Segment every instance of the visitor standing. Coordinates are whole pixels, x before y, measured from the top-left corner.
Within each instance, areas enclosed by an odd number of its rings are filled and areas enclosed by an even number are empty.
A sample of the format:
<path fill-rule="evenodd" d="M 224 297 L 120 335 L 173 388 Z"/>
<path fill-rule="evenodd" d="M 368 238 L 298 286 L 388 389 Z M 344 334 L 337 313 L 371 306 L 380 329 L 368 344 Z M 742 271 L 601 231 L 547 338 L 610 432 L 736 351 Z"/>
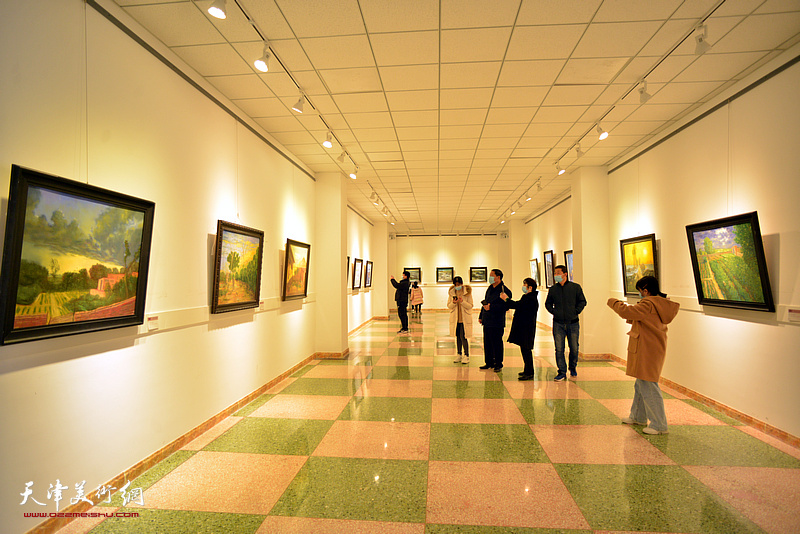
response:
<path fill-rule="evenodd" d="M 523 371 L 519 373 L 519 381 L 534 380 L 533 352 L 532 354 L 535 337 L 536 322 L 539 306 L 536 282 L 531 278 L 525 278 L 522 287 L 522 296 L 519 301 L 513 301 L 503 292 L 500 296 L 510 308 L 515 310 L 509 335 L 508 342 L 519 345 L 524 364 Z"/>
<path fill-rule="evenodd" d="M 579 338 L 579 315 L 583 310 L 587 303 L 580 285 L 568 280 L 567 270 L 565 266 L 559 264 L 554 270 L 556 283 L 549 289 L 545 304 L 547 311 L 553 315 L 553 323 L 552 327 L 555 345 L 555 355 L 558 371 L 554 381 L 562 381 L 566 379 L 567 365 L 565 358 L 565 338 L 569 347 L 569 372 L 572 377 L 577 377 L 577 366 L 579 350 L 578 342 Z"/>
<path fill-rule="evenodd" d="M 500 294 L 505 293 L 510 299 L 513 293 L 503 284 L 503 272 L 499 269 L 493 269 L 489 274 L 489 280 L 490 284 L 486 291 L 479 317 L 479 323 L 483 325 L 484 341 L 484 350 L 485 364 L 480 369 L 492 369 L 496 372 L 500 372 L 503 366 L 503 336 L 508 306 L 504 300 L 500 298 Z"/>
<path fill-rule="evenodd" d="M 408 317 L 407 310 L 409 290 L 409 281 L 410 273 L 407 271 L 403 271 L 401 281 L 397 282 L 393 276 L 390 277 L 391 283 L 396 288 L 395 299 L 397 304 L 398 316 L 401 322 L 401 329 L 397 332 L 400 334 L 408 334 Z"/>
<path fill-rule="evenodd" d="M 450 336 L 456 337 L 457 352 L 457 356 L 453 363 L 469 364 L 469 340 L 472 336 L 472 316 L 473 300 L 471 286 L 463 284 L 463 279 L 459 276 L 453 277 L 453 286 L 449 289 L 447 306 L 450 311 L 449 324 Z"/>
<path fill-rule="evenodd" d="M 419 314 L 421 313 L 421 306 L 423 303 L 423 291 L 421 287 L 419 287 L 418 282 L 414 281 L 411 288 L 410 293 L 410 303 L 412 308 L 412 312 Z"/>

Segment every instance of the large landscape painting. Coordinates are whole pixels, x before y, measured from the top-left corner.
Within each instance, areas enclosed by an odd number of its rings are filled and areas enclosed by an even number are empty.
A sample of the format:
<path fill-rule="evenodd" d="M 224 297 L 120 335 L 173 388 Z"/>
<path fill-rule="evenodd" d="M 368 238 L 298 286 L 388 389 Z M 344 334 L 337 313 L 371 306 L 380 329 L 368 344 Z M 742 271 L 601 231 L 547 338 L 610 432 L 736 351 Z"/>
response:
<path fill-rule="evenodd" d="M 756 309 L 766 311 L 775 311 L 766 266 L 764 251 L 756 212 L 688 226 L 687 233 L 692 254 L 692 261 L 699 301 L 704 304 Z"/>
<path fill-rule="evenodd" d="M 143 269 L 146 275 L 147 255 L 152 225 L 152 203 L 141 201 L 129 203 L 130 197 L 117 197 L 114 193 L 16 167 L 17 180 L 13 180 L 7 228 L 3 275 L 4 341 L 25 340 L 24 330 L 35 331 L 35 338 L 79 332 L 87 328 L 57 328 L 96 321 L 116 326 L 115 319 L 143 317 Z M 13 308 L 13 321 L 9 321 L 10 312 Z"/>
<path fill-rule="evenodd" d="M 214 295 L 212 301 L 212 314 L 259 306 L 260 284 L 263 238 L 262 231 L 223 221 L 218 221 L 215 263 Z"/>

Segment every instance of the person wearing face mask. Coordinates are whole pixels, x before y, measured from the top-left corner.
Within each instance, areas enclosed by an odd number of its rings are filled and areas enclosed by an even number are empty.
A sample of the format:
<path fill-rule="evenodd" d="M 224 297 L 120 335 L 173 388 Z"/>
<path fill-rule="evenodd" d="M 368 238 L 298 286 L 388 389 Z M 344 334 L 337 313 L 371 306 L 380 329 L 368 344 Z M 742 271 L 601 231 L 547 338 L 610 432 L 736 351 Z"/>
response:
<path fill-rule="evenodd" d="M 531 278 L 525 278 L 522 287 L 522 296 L 519 301 L 513 301 L 503 292 L 500 297 L 505 301 L 510 308 L 515 310 L 509 335 L 508 342 L 519 345 L 524 364 L 523 370 L 519 375 L 519 381 L 534 380 L 533 356 L 532 352 L 535 336 L 536 320 L 539 306 L 538 299 L 538 292 L 536 288 L 536 282 Z"/>
<path fill-rule="evenodd" d="M 397 305 L 398 316 L 401 322 L 401 328 L 398 332 L 398 334 L 408 334 L 408 317 L 407 310 L 409 290 L 409 282 L 410 272 L 403 270 L 401 282 L 397 282 L 393 276 L 390 277 L 390 281 L 396 290 L 395 294 L 395 298 Z"/>
<path fill-rule="evenodd" d="M 668 430 L 662 394 L 658 384 L 665 359 L 667 336 L 667 324 L 671 323 L 679 311 L 679 304 L 668 300 L 666 294 L 660 292 L 658 280 L 652 276 L 645 276 L 637 281 L 635 286 L 643 299 L 635 305 L 630 305 L 611 297 L 606 304 L 631 325 L 627 354 L 626 374 L 636 378 L 634 386 L 634 396 L 629 417 L 622 419 L 622 423 L 634 425 L 647 425 L 648 419 L 651 423 L 642 430 L 647 434 L 665 434 Z"/>
<path fill-rule="evenodd" d="M 484 350 L 485 364 L 480 369 L 492 369 L 496 372 L 500 372 L 503 366 L 503 335 L 505 326 L 506 312 L 509 308 L 505 301 L 499 297 L 504 291 L 510 299 L 513 293 L 503 284 L 503 272 L 497 268 L 489 272 L 489 280 L 490 284 L 486 291 L 485 298 L 481 303 L 482 307 L 479 317 L 479 323 L 483 326 L 484 338 Z"/>
<path fill-rule="evenodd" d="M 457 349 L 457 356 L 453 363 L 469 364 L 469 344 L 468 339 L 472 337 L 472 314 L 473 300 L 471 286 L 463 284 L 463 280 L 459 275 L 453 278 L 453 286 L 449 289 L 447 306 L 450 311 L 449 324 L 450 336 L 456 337 Z"/>
<path fill-rule="evenodd" d="M 580 285 L 568 280 L 567 269 L 564 265 L 557 265 L 554 270 L 556 284 L 549 288 L 545 304 L 547 311 L 553 315 L 553 323 L 552 327 L 555 345 L 555 355 L 558 371 L 554 381 L 560 382 L 566 379 L 567 366 L 564 353 L 566 339 L 569 347 L 569 369 L 571 377 L 577 377 L 577 366 L 579 350 L 578 344 L 579 334 L 579 315 L 583 310 L 587 303 Z"/>

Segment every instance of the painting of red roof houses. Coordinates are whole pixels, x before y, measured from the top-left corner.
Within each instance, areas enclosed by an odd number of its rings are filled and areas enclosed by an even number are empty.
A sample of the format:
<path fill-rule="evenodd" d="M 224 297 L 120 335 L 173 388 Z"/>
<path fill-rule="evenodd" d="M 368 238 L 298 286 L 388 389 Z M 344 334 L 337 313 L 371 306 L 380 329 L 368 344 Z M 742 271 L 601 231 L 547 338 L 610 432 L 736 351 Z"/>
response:
<path fill-rule="evenodd" d="M 144 218 L 143 213 L 41 187 L 32 186 L 28 189 L 13 329 L 36 327 L 134 315 L 135 311 Z"/>

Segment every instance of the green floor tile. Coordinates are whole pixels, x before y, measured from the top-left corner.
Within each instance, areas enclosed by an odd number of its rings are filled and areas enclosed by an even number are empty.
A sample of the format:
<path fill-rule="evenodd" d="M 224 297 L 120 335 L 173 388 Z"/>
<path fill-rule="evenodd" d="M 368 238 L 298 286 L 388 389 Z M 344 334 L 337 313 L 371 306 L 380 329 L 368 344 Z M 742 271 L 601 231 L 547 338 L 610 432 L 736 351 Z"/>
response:
<path fill-rule="evenodd" d="M 685 426 L 671 425 L 667 435 L 645 436 L 651 443 L 679 465 L 712 465 L 791 468 L 800 468 L 800 460 L 789 455 L 735 428 L 724 426 Z"/>
<path fill-rule="evenodd" d="M 270 399 L 275 396 L 272 394 L 265 394 L 258 397 L 245 406 L 238 410 L 232 415 L 239 417 L 244 417 L 248 416 L 253 412 L 264 404 Z"/>
<path fill-rule="evenodd" d="M 586 530 L 533 528 L 467 525 L 427 524 L 425 534 L 591 534 L 592 531 Z"/>
<path fill-rule="evenodd" d="M 737 511 L 725 503 L 712 492 L 679 466 L 605 465 L 557 464 L 555 468 L 593 529 L 600 530 L 683 532 L 724 534 L 762 532 L 759 528 Z"/>
<path fill-rule="evenodd" d="M 744 426 L 744 423 L 730 417 L 719 411 L 693 399 L 684 399 L 685 402 L 698 409 L 727 424 L 735 426 Z M 664 397 L 667 398 L 666 393 Z"/>
<path fill-rule="evenodd" d="M 373 348 L 377 349 L 382 348 L 388 348 L 390 341 L 371 341 L 363 340 L 365 341 L 354 340 L 350 340 L 348 344 L 351 350 L 358 348 Z"/>
<path fill-rule="evenodd" d="M 512 462 L 516 463 L 549 462 L 548 458 L 528 425 L 496 424 L 457 424 L 435 423 L 431 425 L 430 440 L 430 460 L 439 461 L 484 462 Z"/>
<path fill-rule="evenodd" d="M 310 455 L 314 450 L 332 425 L 333 421 L 317 420 L 254 418 L 247 418 L 242 420 L 216 439 L 207 445 L 203 450 L 207 451 L 286 455 Z"/>
<path fill-rule="evenodd" d="M 432 380 L 433 376 L 433 371 L 432 367 L 411 366 L 406 365 L 386 366 L 380 365 L 373 367 L 367 378 L 378 379 L 407 380 Z"/>
<path fill-rule="evenodd" d="M 139 517 L 118 518 L 116 517 L 107 519 L 91 530 L 89 534 L 103 534 L 107 533 L 122 534 L 126 533 L 137 534 L 216 534 L 224 532 L 228 533 L 245 534 L 255 533 L 267 516 L 258 515 L 189 511 L 138 509 L 127 508 L 119 512 L 138 512 Z"/>
<path fill-rule="evenodd" d="M 430 398 L 369 397 L 354 397 L 348 404 L 339 416 L 339 420 L 347 420 L 401 422 L 431 422 L 431 409 L 432 403 Z"/>
<path fill-rule="evenodd" d="M 483 399 L 495 399 L 510 398 L 509 394 L 502 382 L 494 380 L 479 381 L 469 380 L 443 381 L 434 379 L 432 389 L 432 398 L 460 398 Z"/>
<path fill-rule="evenodd" d="M 577 382 L 578 386 L 595 399 L 633 399 L 634 393 L 634 383 L 629 381 L 579 381 Z"/>
<path fill-rule="evenodd" d="M 581 367 L 613 367 L 613 363 L 606 361 L 585 361 L 579 360 L 578 365 L 578 369 Z"/>
<path fill-rule="evenodd" d="M 388 348 L 386 354 L 393 356 L 415 356 L 422 355 L 424 349 L 421 347 L 417 348 L 411 347 L 405 348 Z M 426 349 L 430 352 L 432 349 Z"/>
<path fill-rule="evenodd" d="M 282 394 L 311 395 L 346 396 L 352 395 L 360 386 L 363 380 L 357 379 L 307 378 L 300 377 L 279 392 Z"/>
<path fill-rule="evenodd" d="M 314 365 L 306 365 L 292 374 L 291 377 L 297 378 L 301 377 L 311 370 L 315 368 L 316 364 Z"/>
<path fill-rule="evenodd" d="M 317 457 L 310 457 L 271 511 L 271 515 L 420 523 L 425 521 L 427 490 L 427 461 L 357 459 Z"/>
<path fill-rule="evenodd" d="M 529 424 L 582 425 L 619 425 L 621 420 L 596 400 L 584 399 L 523 399 L 515 401 L 525 419 Z"/>

